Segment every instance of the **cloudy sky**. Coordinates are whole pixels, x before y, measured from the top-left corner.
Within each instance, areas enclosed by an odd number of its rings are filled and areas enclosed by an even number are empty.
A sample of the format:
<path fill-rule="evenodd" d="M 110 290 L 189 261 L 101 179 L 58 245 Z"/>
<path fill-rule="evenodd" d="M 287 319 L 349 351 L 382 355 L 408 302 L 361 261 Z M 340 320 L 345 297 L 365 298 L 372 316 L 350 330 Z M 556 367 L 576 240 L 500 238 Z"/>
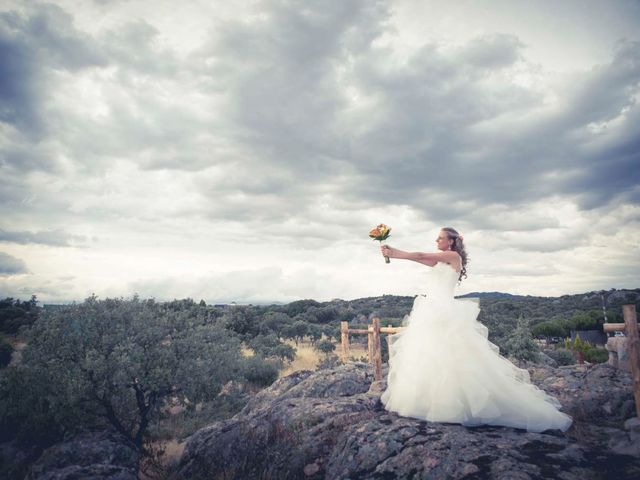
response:
<path fill-rule="evenodd" d="M 470 262 L 458 293 L 494 290 L 520 294 L 557 296 L 599 289 L 640 288 L 640 1 L 625 0 L 510 1 L 343 0 L 287 1 L 60 0 L 51 2 L 5 0 L 0 8 L 0 296 L 26 298 L 35 293 L 43 303 L 81 300 L 90 295 L 204 299 L 209 302 L 263 302 L 423 293 L 428 267 L 395 259 L 387 266 L 367 231 L 381 221 L 393 227 L 391 245 L 410 251 L 433 251 L 440 226 L 453 226 L 464 235 Z"/>

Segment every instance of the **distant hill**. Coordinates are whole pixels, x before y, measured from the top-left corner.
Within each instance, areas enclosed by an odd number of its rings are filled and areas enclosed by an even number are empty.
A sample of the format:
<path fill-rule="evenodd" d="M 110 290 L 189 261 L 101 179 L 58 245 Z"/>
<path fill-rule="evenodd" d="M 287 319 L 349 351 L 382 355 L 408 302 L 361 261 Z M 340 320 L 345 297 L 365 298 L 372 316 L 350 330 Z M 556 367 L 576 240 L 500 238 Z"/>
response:
<path fill-rule="evenodd" d="M 496 299 L 497 298 L 525 298 L 530 297 L 529 295 L 525 296 L 519 295 L 515 295 L 507 293 L 499 292 L 472 292 L 467 294 L 456 296 L 456 298 L 479 298 L 483 299 L 492 298 Z"/>

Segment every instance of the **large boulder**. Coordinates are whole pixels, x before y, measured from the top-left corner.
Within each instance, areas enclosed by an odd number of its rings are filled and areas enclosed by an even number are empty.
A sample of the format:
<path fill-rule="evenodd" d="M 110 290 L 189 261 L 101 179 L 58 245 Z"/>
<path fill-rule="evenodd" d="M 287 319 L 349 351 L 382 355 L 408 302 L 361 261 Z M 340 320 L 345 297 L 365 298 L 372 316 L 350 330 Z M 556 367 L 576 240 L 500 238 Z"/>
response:
<path fill-rule="evenodd" d="M 532 382 L 558 399 L 563 406 L 562 410 L 573 417 L 575 421 L 603 426 L 620 427 L 627 418 L 633 416 L 635 408 L 632 383 L 632 379 L 629 373 L 615 368 L 605 363 L 598 364 L 561 366 L 557 368 L 552 368 L 536 365 L 525 365 L 531 376 Z"/>
<path fill-rule="evenodd" d="M 234 417 L 199 430 L 188 441 L 176 476 L 183 479 L 232 478 L 326 479 L 343 478 L 507 478 L 530 479 L 555 478 L 572 479 L 637 478 L 640 474 L 640 451 L 637 456 L 632 446 L 637 430 L 635 426 L 625 430 L 624 421 L 633 414 L 628 407 L 633 401 L 629 373 L 616 371 L 607 365 L 562 367 L 558 368 L 531 367 L 532 381 L 559 399 L 563 405 L 563 410 L 574 417 L 574 424 L 568 432 L 529 433 L 515 428 L 484 426 L 470 428 L 455 424 L 437 423 L 402 417 L 386 411 L 379 400 L 386 387 L 385 381 L 374 382 L 371 366 L 360 362 L 352 362 L 330 370 L 296 372 L 279 380 L 256 396 Z"/>

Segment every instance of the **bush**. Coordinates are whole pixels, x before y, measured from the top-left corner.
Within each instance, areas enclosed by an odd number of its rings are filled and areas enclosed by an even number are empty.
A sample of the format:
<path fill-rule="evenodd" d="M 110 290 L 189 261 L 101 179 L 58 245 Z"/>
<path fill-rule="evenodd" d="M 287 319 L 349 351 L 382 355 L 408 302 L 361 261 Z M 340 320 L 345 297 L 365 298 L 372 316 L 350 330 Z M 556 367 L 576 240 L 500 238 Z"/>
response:
<path fill-rule="evenodd" d="M 576 363 L 575 358 L 573 354 L 570 350 L 563 348 L 557 348 L 559 349 L 550 350 L 545 352 L 547 355 L 557 362 L 559 366 L 572 365 Z"/>
<path fill-rule="evenodd" d="M 581 340 L 579 335 L 576 335 L 575 339 L 572 342 L 569 338 L 565 339 L 565 348 L 577 353 L 582 352 L 580 353 L 585 353 L 589 350 L 593 348 L 592 344 L 590 342 Z"/>
<path fill-rule="evenodd" d="M 23 443 L 45 447 L 62 439 L 65 432 L 73 431 L 81 417 L 84 423 L 88 419 L 72 406 L 65 407 L 56 402 L 56 386 L 51 383 L 44 372 L 20 366 L 6 368 L 0 375 L 0 442 L 16 439 Z"/>
<path fill-rule="evenodd" d="M 602 348 L 593 348 L 585 351 L 585 360 L 591 363 L 604 363 L 608 361 L 609 354 L 607 350 Z"/>
<path fill-rule="evenodd" d="M 0 338 L 0 367 L 6 367 L 11 362 L 12 354 L 14 350 L 13 346 L 3 338 Z"/>
<path fill-rule="evenodd" d="M 257 386 L 266 387 L 272 384 L 278 377 L 279 373 L 279 369 L 277 365 L 255 354 L 254 356 L 246 358 L 245 363 L 244 376 L 247 381 Z"/>
<path fill-rule="evenodd" d="M 276 347 L 273 352 L 275 356 L 284 362 L 291 362 L 295 359 L 297 350 L 293 347 L 289 345 L 285 344 L 281 344 Z"/>
<path fill-rule="evenodd" d="M 575 313 L 569 320 L 565 322 L 567 326 L 570 330 L 593 330 L 595 329 L 602 330 L 602 325 L 604 322 L 603 313 L 599 310 L 593 310 L 589 311 Z"/>
<path fill-rule="evenodd" d="M 327 354 L 322 360 L 318 362 L 317 366 L 317 370 L 326 369 L 331 369 L 342 365 L 342 363 L 338 356 L 334 354 Z"/>
<path fill-rule="evenodd" d="M 327 339 L 324 339 L 319 342 L 315 345 L 316 350 L 325 354 L 329 354 L 333 352 L 334 351 L 336 347 L 334 343 Z"/>
<path fill-rule="evenodd" d="M 553 320 L 549 321 L 546 321 L 539 323 L 532 327 L 532 334 L 537 337 L 563 337 L 568 336 L 569 332 L 566 326 L 561 321 L 557 320 Z"/>
<path fill-rule="evenodd" d="M 0 301 L 0 331 L 11 334 L 15 334 L 19 332 L 22 327 L 32 325 L 37 318 L 41 308 L 37 306 L 36 296 L 32 296 L 31 300 L 27 301 L 14 300 L 13 298 L 7 298 Z"/>
<path fill-rule="evenodd" d="M 267 335 L 259 335 L 250 340 L 248 343 L 252 350 L 262 357 L 274 357 L 283 361 L 293 361 L 295 358 L 296 349 L 289 345 L 282 343 L 278 338 L 276 334 L 271 333 Z"/>
<path fill-rule="evenodd" d="M 502 345 L 508 354 L 520 360 L 536 361 L 538 359 L 539 347 L 535 344 L 529 325 L 529 321 L 521 316 L 518 320 L 517 326 Z"/>

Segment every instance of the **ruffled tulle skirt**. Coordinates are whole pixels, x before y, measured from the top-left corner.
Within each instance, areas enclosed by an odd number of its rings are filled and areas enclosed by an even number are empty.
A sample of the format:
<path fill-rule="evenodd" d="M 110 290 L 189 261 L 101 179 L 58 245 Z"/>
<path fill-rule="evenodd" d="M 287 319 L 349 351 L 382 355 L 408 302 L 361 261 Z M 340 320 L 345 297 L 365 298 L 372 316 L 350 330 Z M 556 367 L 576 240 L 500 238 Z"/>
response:
<path fill-rule="evenodd" d="M 389 370 L 386 389 L 380 398 L 386 409 L 405 416 L 436 422 L 458 423 L 466 426 L 497 425 L 525 429 L 531 432 L 540 432 L 550 429 L 568 430 L 573 418 L 558 410 L 561 406 L 557 400 L 531 383 L 528 371 L 517 367 L 499 354 L 499 348 L 488 340 L 488 329 L 477 320 L 479 305 L 472 301 L 451 299 L 429 299 L 421 295 L 416 297 L 412 311 L 406 319 L 406 330 L 389 336 Z"/>

